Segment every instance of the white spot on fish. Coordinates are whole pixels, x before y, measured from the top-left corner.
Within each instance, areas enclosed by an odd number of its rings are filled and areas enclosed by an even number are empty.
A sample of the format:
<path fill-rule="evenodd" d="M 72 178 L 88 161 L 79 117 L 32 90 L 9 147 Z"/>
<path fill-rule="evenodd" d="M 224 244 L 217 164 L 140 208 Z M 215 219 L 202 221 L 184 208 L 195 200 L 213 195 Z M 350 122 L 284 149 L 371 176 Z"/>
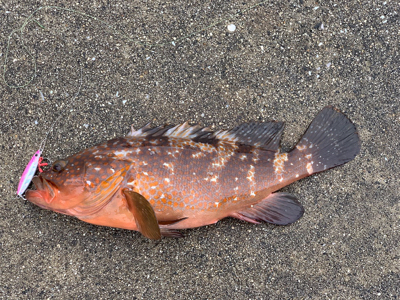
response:
<path fill-rule="evenodd" d="M 168 169 L 170 170 L 173 175 L 174 173 L 174 168 L 172 164 L 173 163 L 164 163 L 163 165 Z"/>
<path fill-rule="evenodd" d="M 296 148 L 300 151 L 302 151 L 308 148 L 307 147 L 306 145 L 299 146 L 301 145 L 297 145 Z"/>
<path fill-rule="evenodd" d="M 306 167 L 308 174 L 312 174 L 313 172 L 313 170 L 312 163 L 307 163 Z"/>
<path fill-rule="evenodd" d="M 251 190 L 250 195 L 254 197 L 256 195 L 253 190 L 252 192 Z"/>
<path fill-rule="evenodd" d="M 125 156 L 129 153 L 127 152 L 129 151 L 123 150 L 119 151 L 115 151 L 114 154 L 115 155 L 118 157 L 127 157 Z"/>
<path fill-rule="evenodd" d="M 91 181 L 86 181 L 87 185 L 91 185 L 92 184 Z"/>
<path fill-rule="evenodd" d="M 202 152 L 198 152 L 194 154 L 192 154 L 193 159 L 194 158 L 199 158 L 203 156 L 205 154 Z"/>
<path fill-rule="evenodd" d="M 253 156 L 252 160 L 255 164 L 256 163 L 259 161 L 259 150 L 257 149 L 256 148 L 253 152 Z"/>
<path fill-rule="evenodd" d="M 255 169 L 253 165 L 250 165 L 250 168 L 247 175 L 247 179 L 252 182 L 254 179 Z"/>
<path fill-rule="evenodd" d="M 275 174 L 279 175 L 283 173 L 284 171 L 284 163 L 288 160 L 287 153 L 276 153 L 275 156 L 275 158 L 273 162 Z"/>
<path fill-rule="evenodd" d="M 211 179 L 210 181 L 213 182 L 217 182 L 218 178 L 217 174 L 216 176 L 215 174 Z"/>
<path fill-rule="evenodd" d="M 298 178 L 299 176 L 299 174 L 295 174 L 297 175 L 294 177 Z"/>
<path fill-rule="evenodd" d="M 307 159 L 311 159 L 312 158 L 312 154 L 309 154 L 304 157 Z M 310 146 L 310 148 L 311 148 L 311 147 Z"/>

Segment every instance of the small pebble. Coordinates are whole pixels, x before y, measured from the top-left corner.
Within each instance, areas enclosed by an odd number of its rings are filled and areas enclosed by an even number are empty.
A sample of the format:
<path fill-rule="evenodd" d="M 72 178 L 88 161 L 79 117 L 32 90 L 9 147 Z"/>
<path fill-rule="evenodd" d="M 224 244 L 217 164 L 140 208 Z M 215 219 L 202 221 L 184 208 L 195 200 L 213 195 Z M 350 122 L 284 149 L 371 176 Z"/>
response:
<path fill-rule="evenodd" d="M 227 27 L 228 31 L 233 32 L 236 30 L 236 26 L 233 24 L 229 24 Z"/>
<path fill-rule="evenodd" d="M 39 93 L 42 101 L 46 101 L 45 100 L 43 93 L 42 94 L 41 90 L 39 90 Z"/>

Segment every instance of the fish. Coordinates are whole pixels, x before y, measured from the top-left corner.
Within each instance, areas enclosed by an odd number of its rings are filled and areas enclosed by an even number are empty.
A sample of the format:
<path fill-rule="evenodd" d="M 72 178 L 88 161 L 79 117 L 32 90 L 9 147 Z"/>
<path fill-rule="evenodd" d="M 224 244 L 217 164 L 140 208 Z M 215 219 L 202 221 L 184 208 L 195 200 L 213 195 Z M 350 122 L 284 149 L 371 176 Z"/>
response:
<path fill-rule="evenodd" d="M 231 217 L 255 224 L 265 222 L 277 225 L 288 225 L 303 217 L 304 208 L 295 196 L 278 190 L 300 179 L 344 164 L 354 159 L 361 149 L 361 143 L 356 127 L 341 111 L 328 105 L 319 112 L 295 147 L 286 153 L 281 150 L 280 142 L 285 123 L 274 121 L 261 123 L 253 122 L 242 124 L 232 129 L 214 131 L 207 127 L 185 124 L 152 127 L 148 124 L 138 130 L 132 128 L 126 136 L 112 139 L 55 162 L 46 170 L 33 178 L 33 188 L 26 191 L 26 199 L 42 208 L 75 217 L 87 223 L 138 231 L 147 238 L 157 240 L 164 236 L 175 237 L 183 236 L 179 230 L 213 224 L 227 217 Z"/>

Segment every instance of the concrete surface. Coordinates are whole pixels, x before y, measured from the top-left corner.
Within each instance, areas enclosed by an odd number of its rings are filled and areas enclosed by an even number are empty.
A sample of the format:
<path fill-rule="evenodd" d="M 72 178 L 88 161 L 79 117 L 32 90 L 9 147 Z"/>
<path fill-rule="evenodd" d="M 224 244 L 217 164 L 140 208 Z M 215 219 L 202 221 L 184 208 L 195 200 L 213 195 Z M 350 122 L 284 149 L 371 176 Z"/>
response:
<path fill-rule="evenodd" d="M 269 1 L 195 34 L 190 34 L 258 3 L 254 1 L 114 1 L 38 1 L 2 0 L 0 4 L 0 62 L 4 64 L 8 37 L 12 30 L 19 28 L 33 10 L 45 5 L 59 5 L 94 16 L 123 31 L 131 40 L 115 32 L 97 20 L 64 10 L 44 8 L 33 16 L 44 28 L 31 21 L 23 30 L 24 45 L 37 61 L 37 75 L 25 88 L 13 89 L 0 82 L 1 119 L 0 156 L 0 299 L 398 299 L 400 294 L 400 207 L 399 203 L 400 61 L 399 44 L 400 22 L 398 1 Z M 127 133 L 132 122 L 137 128 L 152 120 L 156 124 L 190 121 L 226 129 L 246 121 L 282 120 L 287 122 L 282 144 L 285 150 L 294 145 L 318 111 L 327 105 L 334 105 L 344 112 L 358 125 L 363 150 L 355 160 L 341 167 L 308 178 L 283 189 L 299 197 L 306 210 L 304 217 L 291 226 L 254 225 L 231 219 L 224 220 L 215 225 L 186 231 L 184 238 L 151 242 L 135 232 L 92 226 L 76 219 L 41 209 L 15 196 L 19 176 L 55 118 L 62 112 L 63 116 L 49 137 L 44 155 L 53 160 L 63 157 L 107 139 Z M 5 77 L 9 84 L 23 84 L 33 73 L 32 59 L 21 44 L 21 32 L 11 40 Z M 78 91 L 81 65 L 83 77 L 80 96 L 72 102 L 72 95 Z M 150 44 L 167 43 L 148 48 L 133 41 L 142 40 Z M 236 24 L 236 31 L 228 32 L 227 25 Z"/>

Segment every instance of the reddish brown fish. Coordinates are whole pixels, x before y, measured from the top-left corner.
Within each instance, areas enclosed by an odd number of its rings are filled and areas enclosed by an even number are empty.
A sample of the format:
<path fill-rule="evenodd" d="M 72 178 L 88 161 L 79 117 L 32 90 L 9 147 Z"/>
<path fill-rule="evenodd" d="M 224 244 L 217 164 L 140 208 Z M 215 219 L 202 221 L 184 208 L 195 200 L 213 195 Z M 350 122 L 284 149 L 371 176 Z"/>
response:
<path fill-rule="evenodd" d="M 283 127 L 282 122 L 254 123 L 243 124 L 231 130 L 213 132 L 207 128 L 185 124 L 152 128 L 146 126 L 136 131 L 132 129 L 128 136 L 114 139 L 82 151 L 65 159 L 56 161 L 51 168 L 33 179 L 36 189 L 27 191 L 26 198 L 40 207 L 76 217 L 88 223 L 140 231 L 145 237 L 158 240 L 162 235 L 179 236 L 177 229 L 191 228 L 215 223 L 226 217 L 232 217 L 254 223 L 262 221 L 282 225 L 293 223 L 303 215 L 304 209 L 298 200 L 290 194 L 274 192 L 299 179 L 343 164 L 353 159 L 360 151 L 360 141 L 355 127 L 347 117 L 332 107 L 326 107 L 319 113 L 295 148 L 287 153 L 280 152 L 279 145 Z"/>

